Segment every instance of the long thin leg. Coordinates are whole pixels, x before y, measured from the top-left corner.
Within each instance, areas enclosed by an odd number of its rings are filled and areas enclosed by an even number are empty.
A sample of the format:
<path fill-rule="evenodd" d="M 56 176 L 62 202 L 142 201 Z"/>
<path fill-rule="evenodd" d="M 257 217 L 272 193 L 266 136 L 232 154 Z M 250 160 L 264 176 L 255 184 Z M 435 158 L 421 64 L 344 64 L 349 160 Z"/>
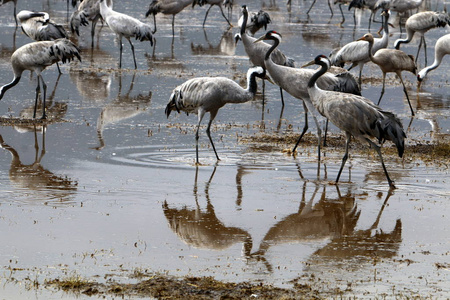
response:
<path fill-rule="evenodd" d="M 129 41 L 132 51 L 133 57 L 135 69 L 137 69 L 137 65 L 135 55 L 134 47 L 130 39 L 127 40 Z"/>
<path fill-rule="evenodd" d="M 295 152 L 303 136 L 306 132 L 308 129 L 308 110 L 304 101 L 303 102 L 304 111 L 305 117 L 305 124 L 301 134 L 294 147 L 292 151 L 293 154 L 295 154 Z"/>
<path fill-rule="evenodd" d="M 98 21 L 98 18 L 97 18 L 93 20 L 91 26 L 91 47 L 93 50 L 94 46 L 94 38 L 96 25 Z"/>
<path fill-rule="evenodd" d="M 418 50 L 416 55 L 415 62 L 417 65 L 417 62 L 419 55 L 423 40 L 423 35 L 420 39 L 420 44 L 419 42 Z"/>
<path fill-rule="evenodd" d="M 119 41 L 119 48 L 120 52 L 119 59 L 119 69 L 121 69 L 122 61 L 122 52 L 123 50 L 122 39 L 120 36 Z"/>
<path fill-rule="evenodd" d="M 364 64 L 360 64 L 359 77 L 359 87 L 361 91 L 362 89 L 362 72 Z"/>
<path fill-rule="evenodd" d="M 196 163 L 198 166 L 199 162 L 198 147 L 199 133 L 200 125 L 202 120 L 205 113 L 204 111 L 199 111 L 198 116 L 198 122 L 196 131 L 195 135 L 196 143 Z"/>
<path fill-rule="evenodd" d="M 344 166 L 348 158 L 349 145 L 351 140 L 351 136 L 350 134 L 346 132 L 346 138 L 345 152 L 340 169 L 338 173 L 338 175 L 336 179 L 336 183 L 338 182 L 342 172 Z"/>
<path fill-rule="evenodd" d="M 324 137 L 323 146 L 325 147 L 328 145 L 326 144 L 327 134 L 329 122 L 328 117 L 326 120 L 326 124 L 325 128 Z"/>
<path fill-rule="evenodd" d="M 395 189 L 396 188 L 393 181 L 391 180 L 389 176 L 383 160 L 381 150 L 379 146 L 370 140 L 368 138 L 367 140 L 372 147 L 376 150 L 379 156 L 384 172 L 388 181 L 389 185 L 391 189 Z"/>
<path fill-rule="evenodd" d="M 40 77 L 42 82 L 43 92 L 43 108 L 42 106 L 43 112 L 41 120 L 42 119 L 46 119 L 46 94 L 47 86 L 43 79 L 44 78 L 40 75 L 37 77 Z"/>
<path fill-rule="evenodd" d="M 316 0 L 313 0 L 312 4 L 311 5 L 306 13 L 307 14 L 309 14 L 310 11 L 316 2 Z"/>
<path fill-rule="evenodd" d="M 207 9 L 203 23 L 203 28 L 205 26 L 206 20 L 209 12 L 213 5 L 209 5 L 211 6 Z"/>
<path fill-rule="evenodd" d="M 217 111 L 213 112 L 212 110 L 210 113 L 210 119 L 207 127 L 206 132 L 211 144 L 217 159 L 217 160 L 221 160 L 220 159 L 216 151 L 215 146 L 211 137 L 210 133 L 210 129 L 212 122 L 214 119 L 217 113 Z"/>
<path fill-rule="evenodd" d="M 285 104 L 284 103 L 283 91 L 281 87 L 280 88 L 280 93 L 282 105 L 283 109 Z"/>
<path fill-rule="evenodd" d="M 152 34 L 156 33 L 157 29 L 156 22 L 156 16 L 157 15 L 153 14 L 154 24 L 154 31 L 153 29 Z"/>
<path fill-rule="evenodd" d="M 403 90 L 406 96 L 411 112 L 411 113 L 413 117 L 415 115 L 409 98 L 405 85 L 402 78 L 402 77 L 400 72 L 399 77 L 403 86 Z"/>
<path fill-rule="evenodd" d="M 174 29 L 174 25 L 175 15 L 174 13 L 172 20 L 172 34 L 173 38 L 175 34 Z"/>
<path fill-rule="evenodd" d="M 34 108 L 33 119 L 37 118 L 36 117 L 36 114 L 38 102 L 38 99 L 40 91 L 40 77 L 38 74 L 37 79 L 37 83 L 35 99 L 35 104 Z"/>
<path fill-rule="evenodd" d="M 225 19 L 231 28 L 233 26 L 230 22 L 226 16 L 223 11 L 222 5 L 219 5 L 220 10 L 222 14 L 222 15 Z"/>
<path fill-rule="evenodd" d="M 331 1 L 329 0 L 328 0 L 328 6 L 330 10 L 331 15 L 331 19 L 334 15 L 334 13 L 331 5 Z M 341 11 L 342 13 L 342 10 Z"/>
<path fill-rule="evenodd" d="M 339 8 L 341 13 L 342 19 L 341 23 L 340 24 L 339 23 L 340 27 L 342 27 L 345 21 L 345 17 L 341 6 L 343 5 L 341 4 L 339 4 Z"/>
<path fill-rule="evenodd" d="M 385 81 L 386 73 L 383 72 L 383 82 L 381 94 L 378 102 L 377 105 L 379 105 L 384 94 L 385 90 Z"/>
<path fill-rule="evenodd" d="M 424 45 L 425 61 L 425 65 L 429 65 L 427 63 L 427 48 L 426 41 L 424 36 L 422 36 L 423 41 Z"/>

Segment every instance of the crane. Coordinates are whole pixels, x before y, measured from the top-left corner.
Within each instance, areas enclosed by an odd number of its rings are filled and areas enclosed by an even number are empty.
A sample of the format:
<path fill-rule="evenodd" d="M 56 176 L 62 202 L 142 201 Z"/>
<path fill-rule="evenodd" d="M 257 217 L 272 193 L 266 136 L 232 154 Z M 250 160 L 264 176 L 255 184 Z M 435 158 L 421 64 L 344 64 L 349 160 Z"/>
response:
<path fill-rule="evenodd" d="M 246 31 L 246 28 L 248 20 L 248 10 L 246 5 L 242 5 L 242 22 L 240 25 L 240 34 L 236 35 L 236 42 L 241 39 L 245 50 L 251 62 L 255 66 L 260 66 L 266 69 L 264 58 L 267 52 L 271 47 L 271 45 L 266 43 L 262 42 L 255 44 L 256 38 L 249 36 Z M 282 65 L 293 68 L 295 67 L 294 60 L 285 56 L 279 49 L 275 49 L 271 55 L 273 61 L 277 64 Z M 284 108 L 284 99 L 282 89 L 280 86 L 280 92 L 282 105 Z"/>
<path fill-rule="evenodd" d="M 207 4 L 209 4 L 210 5 L 206 12 L 205 17 L 203 23 L 203 27 L 205 26 L 206 20 L 209 12 L 211 8 L 215 5 L 217 5 L 220 9 L 222 15 L 225 19 L 231 28 L 233 26 L 225 15 L 222 7 L 224 0 L 194 0 L 193 3 L 193 8 L 196 4 L 200 6 L 200 7 Z"/>
<path fill-rule="evenodd" d="M 245 25 L 244 24 L 244 13 L 239 19 L 238 21 L 238 25 L 241 29 L 243 25 L 245 26 L 245 30 L 249 32 L 252 36 L 258 31 L 262 28 L 264 28 L 264 30 L 267 30 L 267 25 L 271 23 L 271 19 L 268 13 L 262 10 L 257 11 L 259 12 L 254 12 L 250 13 L 251 17 L 250 16 L 250 21 L 248 24 L 248 11 L 247 14 L 247 21 Z"/>
<path fill-rule="evenodd" d="M 154 34 L 157 30 L 156 23 L 156 14 L 160 12 L 167 15 L 172 15 L 172 34 L 174 37 L 174 25 L 175 15 L 182 11 L 184 8 L 193 3 L 193 0 L 153 0 L 150 4 L 149 8 L 145 15 L 147 18 L 151 14 L 153 15 L 154 25 L 154 29 L 152 33 Z"/>
<path fill-rule="evenodd" d="M 351 62 L 352 66 L 348 69 L 351 70 L 354 66 L 359 66 L 359 83 L 360 89 L 362 84 L 362 71 L 365 64 L 370 61 L 370 59 L 367 51 L 369 46 L 366 42 L 362 41 L 354 41 L 347 44 L 340 48 L 337 52 L 333 52 L 330 54 L 330 58 L 332 65 L 343 67 L 345 63 Z M 372 53 L 376 53 L 380 49 L 388 47 L 389 37 L 389 27 L 388 22 L 390 15 L 389 10 L 383 10 L 380 16 L 384 17 L 383 22 L 383 36 L 380 38 L 374 38 L 374 43 Z"/>
<path fill-rule="evenodd" d="M 56 23 L 49 17 L 48 13 L 44 12 L 35 12 L 26 10 L 22 10 L 16 15 L 21 25 L 23 32 L 29 37 L 35 41 L 48 41 L 55 40 L 61 38 L 68 38 L 68 35 L 66 31 L 63 26 Z M 56 63 L 59 73 L 62 74 L 58 63 Z"/>
<path fill-rule="evenodd" d="M 153 40 L 152 31 L 149 25 L 142 22 L 132 17 L 125 14 L 113 11 L 111 7 L 107 5 L 106 0 L 100 0 L 100 13 L 102 17 L 105 21 L 110 29 L 115 33 L 118 38 L 119 42 L 120 55 L 119 62 L 119 69 L 122 65 L 122 52 L 123 48 L 122 41 L 122 37 L 126 38 L 130 44 L 133 56 L 134 64 L 136 70 L 137 66 L 135 55 L 134 47 L 131 41 L 132 36 L 137 40 L 144 41 L 149 41 L 151 46 L 153 46 Z"/>
<path fill-rule="evenodd" d="M 69 24 L 70 24 L 71 32 L 75 33 L 79 36 L 80 35 L 79 30 L 80 26 L 87 26 L 91 21 L 91 48 L 94 48 L 94 42 L 95 28 L 97 23 L 101 17 L 100 12 L 100 0 L 83 0 L 79 5 L 76 11 L 72 13 Z M 112 0 L 107 0 L 109 6 L 113 6 Z"/>
<path fill-rule="evenodd" d="M 399 157 L 402 157 L 404 152 L 404 140 L 406 137 L 401 121 L 391 112 L 384 111 L 368 99 L 361 96 L 341 92 L 322 90 L 316 83 L 320 77 L 324 75 L 331 65 L 329 59 L 323 55 L 319 55 L 312 61 L 304 65 L 303 67 L 315 64 L 321 67 L 309 80 L 307 89 L 314 107 L 324 116 L 340 129 L 344 131 L 346 135 L 345 153 L 336 180 L 337 184 L 348 156 L 349 146 L 352 136 L 360 141 L 369 143 L 377 152 L 389 185 L 391 189 L 395 187 L 394 183 L 390 178 L 384 163 L 381 151 L 381 146 L 385 140 L 390 140 L 395 143 L 397 148 Z M 379 140 L 380 146 L 372 140 L 373 139 Z"/>
<path fill-rule="evenodd" d="M 380 49 L 373 56 L 372 51 L 374 40 L 372 34 L 368 33 L 358 40 L 367 41 L 369 44 L 368 53 L 371 61 L 379 66 L 383 73 L 383 85 L 380 97 L 377 105 L 379 105 L 384 94 L 385 88 L 385 82 L 386 74 L 391 72 L 396 73 L 402 83 L 404 92 L 406 96 L 411 112 L 412 116 L 414 116 L 414 111 L 411 104 L 401 73 L 403 71 L 408 71 L 416 75 L 416 67 L 413 55 L 408 55 L 401 50 L 393 49 Z"/>
<path fill-rule="evenodd" d="M 0 88 L 0 100 L 2 99 L 6 91 L 16 85 L 20 81 L 22 73 L 26 70 L 37 73 L 37 83 L 35 103 L 33 118 L 36 118 L 36 111 L 40 89 L 40 82 L 42 82 L 43 88 L 43 112 L 42 119 L 46 118 L 45 106 L 46 92 L 46 85 L 41 74 L 45 68 L 55 63 L 60 61 L 64 63 L 73 60 L 75 57 L 81 61 L 79 50 L 72 42 L 67 39 L 58 39 L 54 41 L 47 41 L 33 42 L 25 45 L 16 50 L 11 56 L 11 60 L 14 77 L 13 81 L 5 85 Z"/>
<path fill-rule="evenodd" d="M 395 49 L 400 49 L 400 45 L 404 43 L 409 43 L 412 39 L 416 32 L 420 37 L 420 41 L 417 52 L 415 61 L 416 63 L 419 55 L 422 44 L 424 45 L 425 59 L 425 66 L 427 63 L 426 41 L 424 36 L 426 32 L 433 28 L 440 27 L 445 27 L 447 24 L 450 25 L 450 17 L 447 13 L 443 13 L 431 11 L 426 11 L 424 12 L 420 12 L 413 15 L 408 18 L 405 24 L 407 35 L 406 39 L 397 39 L 394 44 Z"/>
<path fill-rule="evenodd" d="M 0 6 L 9 2 L 13 2 L 14 6 L 13 13 L 15 21 L 16 27 L 18 26 L 18 22 L 16 14 L 17 8 L 17 0 L 0 0 Z"/>
<path fill-rule="evenodd" d="M 217 114 L 219 109 L 228 103 L 242 103 L 250 101 L 254 98 L 257 88 L 256 77 L 263 78 L 267 75 L 265 71 L 262 67 L 252 67 L 247 72 L 247 87 L 243 88 L 232 80 L 225 77 L 199 77 L 191 79 L 176 87 L 173 91 L 165 110 L 166 117 L 169 117 L 171 111 L 175 110 L 178 112 L 183 111 L 187 113 L 194 113 L 198 115 L 198 122 L 195 135 L 196 143 L 196 164 L 199 164 L 198 153 L 199 127 L 204 116 L 208 111 L 210 114 L 210 119 L 207 127 L 206 132 L 218 161 L 220 160 L 210 134 L 210 128 L 213 121 Z"/>
<path fill-rule="evenodd" d="M 435 45 L 435 58 L 433 64 L 429 66 L 424 68 L 419 72 L 417 77 L 418 81 L 418 87 L 420 90 L 420 86 L 424 78 L 427 76 L 428 72 L 429 72 L 437 68 L 438 68 L 441 63 L 444 56 L 450 54 L 450 34 L 448 34 L 443 36 L 438 39 Z"/>
<path fill-rule="evenodd" d="M 321 130 L 315 114 L 315 109 L 311 102 L 307 89 L 307 84 L 314 73 L 314 70 L 291 68 L 275 64 L 271 56 L 272 53 L 280 43 L 282 37 L 277 31 L 268 31 L 267 33 L 255 41 L 256 42 L 263 40 L 273 40 L 274 42 L 270 49 L 266 52 L 265 59 L 265 66 L 272 80 L 283 89 L 296 98 L 302 100 L 305 114 L 305 124 L 303 130 L 292 151 L 294 154 L 298 145 L 308 128 L 308 111 L 310 111 L 317 126 L 318 142 L 318 157 L 320 161 Z M 338 75 L 327 73 L 319 80 L 318 84 L 323 88 L 329 90 L 336 90 L 344 92 L 359 94 L 360 96 L 360 91 L 357 83 L 350 73 L 346 72 Z"/>

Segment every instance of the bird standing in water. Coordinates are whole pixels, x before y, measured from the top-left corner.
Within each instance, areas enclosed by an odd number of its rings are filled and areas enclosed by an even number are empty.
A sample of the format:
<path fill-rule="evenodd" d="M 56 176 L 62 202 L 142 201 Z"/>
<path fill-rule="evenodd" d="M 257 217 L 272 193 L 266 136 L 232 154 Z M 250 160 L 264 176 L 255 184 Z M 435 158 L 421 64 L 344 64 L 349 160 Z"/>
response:
<path fill-rule="evenodd" d="M 171 111 L 175 110 L 178 112 L 183 111 L 188 114 L 193 113 L 198 115 L 198 122 L 195 135 L 196 143 L 196 163 L 199 164 L 198 153 L 199 127 L 204 116 L 208 111 L 210 114 L 210 119 L 207 127 L 206 132 L 218 161 L 220 160 L 211 137 L 210 132 L 211 125 L 218 112 L 219 109 L 228 103 L 242 103 L 250 101 L 254 98 L 257 88 L 256 77 L 260 78 L 264 78 L 266 74 L 265 70 L 260 67 L 249 68 L 247 75 L 247 87 L 243 88 L 233 80 L 223 77 L 200 77 L 191 79 L 180 85 L 173 90 L 165 110 L 166 117 L 169 117 Z"/>

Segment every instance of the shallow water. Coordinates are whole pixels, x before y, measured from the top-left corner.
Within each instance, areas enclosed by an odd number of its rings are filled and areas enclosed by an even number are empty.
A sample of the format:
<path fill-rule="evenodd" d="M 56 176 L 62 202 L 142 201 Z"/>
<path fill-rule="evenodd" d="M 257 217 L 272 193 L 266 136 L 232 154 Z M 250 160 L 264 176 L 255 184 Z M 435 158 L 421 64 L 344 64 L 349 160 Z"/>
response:
<path fill-rule="evenodd" d="M 294 282 L 310 284 L 319 290 L 348 289 L 347 294 L 362 297 L 396 293 L 428 295 L 438 298 L 450 296 L 448 216 L 450 212 L 448 166 L 411 159 L 406 150 L 404 159 L 386 157 L 386 165 L 398 188 L 391 194 L 376 155 L 368 148 L 367 153 L 352 155 L 337 186 L 328 184 L 336 177 L 343 151 L 327 147 L 318 180 L 316 147 L 301 146 L 295 158 L 275 148 L 259 147 L 240 142 L 240 138 L 265 133 L 299 132 L 304 124 L 302 103 L 285 93 L 286 106 L 280 119 L 279 89 L 266 83 L 264 107 L 259 94 L 255 101 L 238 105 L 228 105 L 221 109 L 213 125 L 212 135 L 221 160 L 217 163 L 202 126 L 200 138 L 200 166 L 196 169 L 194 131 L 197 117 L 173 113 L 167 121 L 164 110 L 173 88 L 191 77 L 222 75 L 243 83 L 249 63 L 242 45 L 233 46 L 236 28 L 228 29 L 217 8 L 211 9 L 205 30 L 201 27 L 205 8 L 188 9 L 176 17 L 175 37 L 171 35 L 171 18 L 157 15 L 156 47 L 134 41 L 138 68 L 135 72 L 128 43 L 124 43 L 123 70 L 118 72 L 118 47 L 113 34 L 107 27 L 102 28 L 94 50 L 90 50 L 89 28 L 83 28 L 79 40 L 84 62 L 62 66 L 63 75 L 58 78 L 55 66 L 43 72 L 51 102 L 48 114 L 69 122 L 57 122 L 44 127 L 0 127 L 2 150 L 0 154 L 0 264 L 3 276 L 0 293 L 3 299 L 37 298 L 44 299 L 70 297 L 45 288 L 34 289 L 32 283 L 77 275 L 97 281 L 117 280 L 133 281 L 127 277 L 137 270 L 175 275 L 209 276 L 228 281 L 260 281 L 290 288 Z M 367 32 L 369 11 L 362 12 L 359 26 L 353 27 L 351 15 L 344 6 L 346 20 L 342 28 L 336 25 L 340 20 L 337 6 L 332 20 L 324 0 L 312 10 L 309 19 L 305 13 L 309 3 L 294 0 L 289 12 L 283 0 L 272 7 L 269 2 L 252 0 L 246 3 L 252 11 L 264 6 L 274 21 L 269 27 L 284 35 L 280 48 L 300 65 L 320 54 L 358 38 Z M 410 112 L 399 81 L 391 74 L 381 106 L 397 114 L 408 129 L 408 144 L 435 142 L 449 135 L 449 109 L 448 62 L 445 57 L 442 66 L 429 74 L 418 96 L 414 74 L 403 74 L 417 116 L 411 121 Z M 0 6 L 0 83 L 10 82 L 13 76 L 9 60 L 13 50 L 31 41 L 13 24 L 12 3 Z M 31 118 L 37 77 L 26 72 L 17 86 L 7 92 L 0 103 L 1 116 Z M 59 22 L 66 23 L 66 1 L 44 1 L 40 3 L 19 0 L 18 9 L 45 10 Z M 362 74 L 374 83 L 363 83 L 363 95 L 376 101 L 381 89 L 381 70 L 369 63 Z M 113 8 L 143 20 L 148 1 L 118 1 Z M 428 63 L 432 63 L 434 40 L 450 31 L 446 28 L 427 32 Z M 401 49 L 415 55 L 418 43 L 416 39 Z M 233 24 L 238 20 L 241 1 L 233 9 Z M 442 10 L 440 1 L 430 1 L 431 9 Z M 395 27 L 389 46 L 401 35 Z M 425 66 L 422 52 L 419 62 L 419 70 Z M 315 133 L 315 125 L 310 121 L 310 129 Z M 332 133 L 340 132 L 333 126 Z"/>

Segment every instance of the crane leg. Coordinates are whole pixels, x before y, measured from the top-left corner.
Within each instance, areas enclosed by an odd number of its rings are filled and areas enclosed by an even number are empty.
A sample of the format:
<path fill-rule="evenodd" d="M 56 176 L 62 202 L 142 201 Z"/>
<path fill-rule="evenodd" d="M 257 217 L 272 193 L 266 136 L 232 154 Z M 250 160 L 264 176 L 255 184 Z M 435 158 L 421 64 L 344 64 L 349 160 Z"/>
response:
<path fill-rule="evenodd" d="M 326 122 L 324 136 L 323 146 L 326 147 L 327 145 L 326 141 L 327 137 L 328 126 L 329 124 L 329 120 L 327 117 Z"/>
<path fill-rule="evenodd" d="M 328 0 L 328 6 L 330 10 L 331 15 L 331 19 L 334 15 L 334 14 L 331 4 L 331 0 Z"/>
<path fill-rule="evenodd" d="M 342 28 L 345 21 L 345 17 L 341 6 L 343 4 L 339 4 L 339 8 L 341 13 L 342 19 L 341 23 L 339 24 L 340 28 L 341 26 Z M 355 22 L 356 24 L 356 21 Z"/>
<path fill-rule="evenodd" d="M 119 48 L 120 52 L 119 57 L 119 69 L 121 69 L 122 61 L 122 53 L 123 49 L 122 40 L 120 37 L 119 42 Z"/>
<path fill-rule="evenodd" d="M 40 80 L 38 75 L 37 77 L 37 83 L 35 99 L 35 104 L 34 108 L 33 119 L 37 118 L 36 117 L 36 113 L 37 109 L 38 101 L 40 90 Z"/>
<path fill-rule="evenodd" d="M 56 63 L 59 75 L 63 74 L 62 73 L 60 69 L 59 63 L 58 62 Z"/>
<path fill-rule="evenodd" d="M 219 5 L 220 10 L 222 15 L 225 19 L 231 28 L 232 27 L 234 26 L 230 23 L 230 22 L 228 18 L 226 16 L 223 11 L 222 5 Z"/>
<path fill-rule="evenodd" d="M 346 132 L 346 138 L 345 153 L 343 159 L 342 157 L 342 161 L 341 166 L 336 179 L 336 183 L 338 183 L 340 177 L 344 166 L 348 158 L 349 146 L 351 140 L 351 136 L 350 134 Z"/>
<path fill-rule="evenodd" d="M 172 20 L 172 34 L 173 38 L 175 34 L 174 29 L 174 25 L 175 15 L 174 13 Z"/>
<path fill-rule="evenodd" d="M 198 116 L 198 122 L 196 131 L 195 135 L 196 145 L 196 163 L 198 166 L 199 162 L 198 147 L 199 133 L 200 125 L 202 120 L 205 113 L 204 111 L 199 111 Z"/>
<path fill-rule="evenodd" d="M 211 9 L 213 5 L 209 5 L 211 6 L 207 9 L 203 23 L 203 28 L 205 26 L 206 20 L 210 10 Z"/>
<path fill-rule="evenodd" d="M 391 189 L 395 189 L 396 188 L 393 181 L 390 178 L 384 163 L 384 159 L 383 161 L 381 150 L 379 146 L 370 140 L 368 139 L 366 139 L 372 147 L 376 150 L 378 154 L 385 174 L 388 181 L 389 185 Z"/>
<path fill-rule="evenodd" d="M 379 99 L 377 105 L 379 105 L 384 94 L 385 90 L 385 79 L 386 75 L 387 74 L 383 73 L 383 82 L 381 94 Z"/>
<path fill-rule="evenodd" d="M 305 115 L 305 124 L 301 134 L 294 147 L 292 151 L 293 154 L 295 154 L 297 148 L 303 136 L 306 132 L 308 129 L 308 110 L 303 100 L 304 113 Z"/>
<path fill-rule="evenodd" d="M 215 146 L 211 137 L 210 130 L 211 125 L 217 113 L 217 111 L 211 111 L 210 114 L 210 119 L 207 127 L 206 132 L 211 144 L 217 159 L 217 160 L 221 160 L 220 159 L 216 151 Z"/>
<path fill-rule="evenodd" d="M 406 87 L 403 81 L 401 74 L 400 75 L 399 77 L 403 86 L 403 90 L 406 96 L 411 112 L 412 116 L 414 116 L 415 115 L 407 92 Z"/>
<path fill-rule="evenodd" d="M 283 91 L 281 87 L 280 88 L 280 93 L 281 97 L 282 107 L 284 108 L 285 103 L 284 102 Z"/>
<path fill-rule="evenodd" d="M 133 56 L 134 63 L 135 69 L 137 69 L 137 65 L 135 56 L 135 52 L 134 47 L 131 41 L 132 40 L 128 40 L 130 44 Z"/>
<path fill-rule="evenodd" d="M 418 50 L 416 55 L 415 62 L 417 65 L 417 62 L 419 55 L 423 40 L 423 35 L 420 40 L 419 47 L 418 45 Z"/>
<path fill-rule="evenodd" d="M 157 29 L 156 22 L 156 16 L 157 15 L 153 14 L 154 24 L 154 31 L 153 29 L 152 34 L 156 33 Z"/>
<path fill-rule="evenodd" d="M 306 13 L 307 14 L 309 14 L 310 11 L 316 2 L 316 0 L 313 0 L 312 4 L 311 5 Z"/>
<path fill-rule="evenodd" d="M 424 45 L 425 62 L 425 65 L 429 65 L 427 63 L 427 48 L 426 41 L 424 36 L 422 36 L 423 41 Z"/>

